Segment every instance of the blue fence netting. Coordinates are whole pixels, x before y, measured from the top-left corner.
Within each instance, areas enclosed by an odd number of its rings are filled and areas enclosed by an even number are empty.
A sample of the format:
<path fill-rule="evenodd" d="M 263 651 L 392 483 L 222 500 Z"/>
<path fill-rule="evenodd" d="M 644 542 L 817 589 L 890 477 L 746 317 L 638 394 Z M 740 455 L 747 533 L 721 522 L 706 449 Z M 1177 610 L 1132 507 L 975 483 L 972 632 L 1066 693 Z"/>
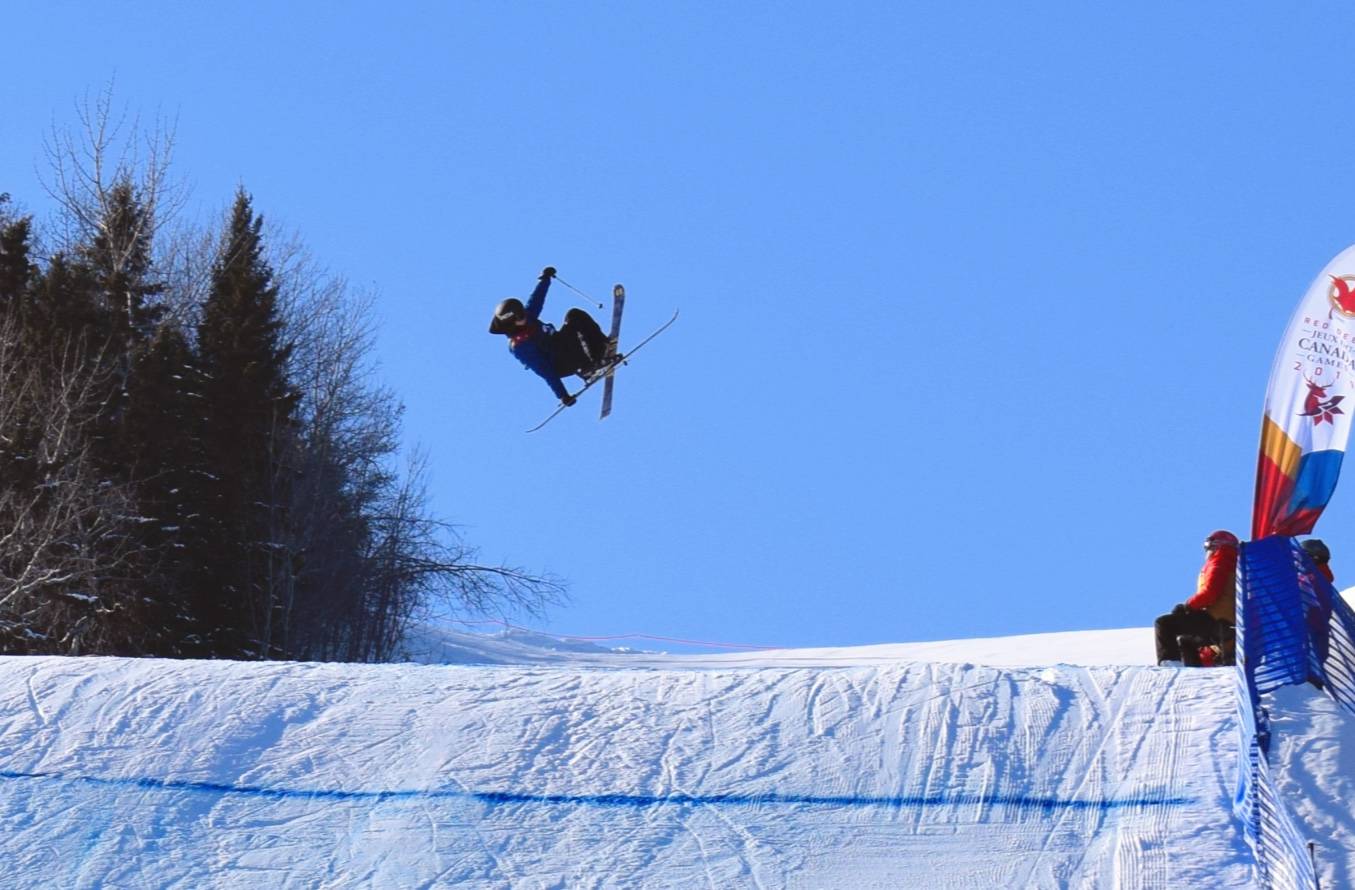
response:
<path fill-rule="evenodd" d="M 1350 712 L 1355 713 L 1355 612 L 1316 568 L 1296 539 L 1275 536 L 1242 545 L 1238 566 L 1237 665 L 1242 752 L 1246 755 L 1235 804 L 1256 853 L 1260 873 L 1267 886 L 1281 890 L 1308 890 L 1318 884 L 1307 846 L 1278 792 L 1269 770 L 1270 720 L 1261 696 L 1285 685 L 1313 682 Z"/>

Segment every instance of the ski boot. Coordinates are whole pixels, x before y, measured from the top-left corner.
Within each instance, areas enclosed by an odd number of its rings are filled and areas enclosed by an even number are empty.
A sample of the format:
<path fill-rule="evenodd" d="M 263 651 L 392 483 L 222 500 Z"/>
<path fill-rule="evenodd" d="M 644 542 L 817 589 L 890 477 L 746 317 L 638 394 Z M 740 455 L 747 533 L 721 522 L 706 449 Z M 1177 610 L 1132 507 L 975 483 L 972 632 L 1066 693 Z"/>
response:
<path fill-rule="evenodd" d="M 589 385 L 604 377 L 623 361 L 622 354 L 617 353 L 609 357 L 606 357 L 590 369 L 581 372 L 579 376 Z"/>

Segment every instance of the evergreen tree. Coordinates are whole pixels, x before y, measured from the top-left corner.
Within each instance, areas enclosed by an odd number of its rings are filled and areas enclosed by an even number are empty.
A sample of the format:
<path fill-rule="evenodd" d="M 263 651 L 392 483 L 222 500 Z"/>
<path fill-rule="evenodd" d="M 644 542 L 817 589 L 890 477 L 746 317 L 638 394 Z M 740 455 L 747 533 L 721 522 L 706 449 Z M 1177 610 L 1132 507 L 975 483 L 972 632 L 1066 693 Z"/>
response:
<path fill-rule="evenodd" d="M 137 573 L 145 588 L 137 601 L 137 623 L 141 628 L 144 654 L 185 655 L 202 651 L 194 614 L 195 564 L 204 551 L 204 533 L 198 507 L 204 499 L 205 460 L 202 451 L 202 410 L 201 379 L 187 339 L 176 325 L 164 322 L 139 354 L 130 374 L 128 389 L 135 393 L 123 424 L 124 460 L 135 479 L 139 518 Z"/>
<path fill-rule="evenodd" d="M 154 165 L 143 174 L 101 162 L 108 147 L 96 130 L 88 154 L 66 147 L 74 175 L 61 177 L 65 230 L 83 233 L 56 256 L 37 260 L 33 224 L 0 195 L 0 530 L 0 652 L 380 660 L 394 656 L 407 625 L 436 603 L 473 612 L 510 607 L 534 611 L 561 592 L 558 583 L 505 566 L 476 566 L 475 553 L 428 513 L 420 463 L 398 470 L 400 405 L 394 394 L 371 384 L 371 334 L 364 300 L 352 300 L 345 285 L 288 252 L 279 274 L 265 258 L 262 221 L 241 189 L 214 252 L 207 238 L 179 241 L 189 249 L 171 254 L 155 243 L 155 218 L 165 170 Z M 168 258 L 162 273 L 153 257 Z"/>
<path fill-rule="evenodd" d="M 150 352 L 163 310 L 160 298 L 166 288 L 155 272 L 152 257 L 153 209 L 140 200 L 130 175 L 113 182 L 98 205 L 97 225 L 88 230 L 88 238 L 72 250 L 72 264 L 79 270 L 71 282 L 89 293 L 63 301 L 88 348 L 86 360 L 99 366 L 106 382 L 92 442 L 92 456 L 103 482 L 123 488 L 134 503 L 126 541 L 115 542 L 128 553 L 121 572 L 103 577 L 94 611 L 103 637 L 116 654 L 160 653 L 167 628 L 159 615 L 171 609 L 160 570 L 174 558 L 173 543 L 160 531 L 173 525 L 159 486 L 182 473 L 168 462 L 180 453 L 179 440 L 189 432 L 183 427 L 148 422 L 166 407 L 157 401 L 176 389 L 171 369 Z M 170 400 L 168 407 L 173 411 L 179 400 Z"/>
<path fill-rule="evenodd" d="M 65 339 L 80 342 L 86 355 L 95 356 L 104 350 L 106 338 L 101 332 L 100 313 L 97 308 L 96 287 L 92 270 L 62 253 L 54 256 L 33 285 L 26 327 L 35 338 L 51 343 Z"/>
<path fill-rule="evenodd" d="M 27 302 L 31 282 L 37 277 L 38 269 L 31 261 L 30 255 L 31 239 L 31 221 L 28 217 L 10 220 L 0 213 L 0 309 L 21 311 L 23 304 Z M 4 201 L 0 200 L 0 210 L 3 210 Z M 0 199 L 8 196 L 0 195 Z"/>
<path fill-rule="evenodd" d="M 37 484 L 39 469 L 32 458 L 38 439 L 40 419 L 31 415 L 25 394 L 17 389 L 19 368 L 34 361 L 29 326 L 31 293 L 40 271 L 30 261 L 31 222 L 28 218 L 12 219 L 0 216 L 0 330 L 8 342 L 0 343 L 0 354 L 6 357 L 6 363 L 0 369 L 7 381 L 0 389 L 7 401 L 0 408 L 0 426 L 4 427 L 0 445 L 0 476 L 10 488 Z M 0 212 L 9 199 L 6 194 L 0 196 Z"/>
<path fill-rule="evenodd" d="M 153 299 L 164 292 L 164 284 L 152 277 L 151 241 L 153 229 L 151 211 L 138 200 L 134 186 L 128 178 L 112 185 L 102 210 L 101 224 L 89 242 L 80 248 L 81 260 L 94 272 L 96 285 L 102 297 L 108 333 L 122 348 L 122 369 L 125 376 L 134 360 L 135 347 L 150 337 L 161 314 L 160 305 Z"/>
<path fill-rule="evenodd" d="M 296 570 L 285 540 L 297 395 L 287 380 L 287 363 L 291 348 L 283 342 L 277 287 L 263 253 L 262 218 L 254 215 L 249 197 L 242 189 L 237 195 L 213 270 L 211 287 L 199 327 L 198 345 L 206 410 L 202 441 L 206 472 L 204 548 L 200 564 L 206 571 L 197 592 L 207 650 L 217 656 L 266 658 L 275 654 L 285 628 L 285 609 Z"/>

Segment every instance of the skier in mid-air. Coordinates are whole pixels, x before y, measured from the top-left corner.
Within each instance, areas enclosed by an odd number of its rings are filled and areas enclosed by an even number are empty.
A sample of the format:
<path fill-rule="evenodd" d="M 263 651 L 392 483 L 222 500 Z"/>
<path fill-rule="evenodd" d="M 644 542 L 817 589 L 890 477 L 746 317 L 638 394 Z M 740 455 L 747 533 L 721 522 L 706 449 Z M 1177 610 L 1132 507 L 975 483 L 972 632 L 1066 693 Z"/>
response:
<path fill-rule="evenodd" d="M 539 319 L 550 282 L 555 276 L 555 268 L 546 266 L 525 305 L 517 298 L 506 298 L 496 307 L 489 331 L 509 337 L 509 349 L 522 364 L 545 380 L 553 392 L 565 406 L 572 406 L 576 400 L 565 387 L 562 378 L 573 374 L 589 382 L 606 368 L 609 341 L 595 320 L 583 309 L 573 308 L 567 312 L 559 329 Z"/>

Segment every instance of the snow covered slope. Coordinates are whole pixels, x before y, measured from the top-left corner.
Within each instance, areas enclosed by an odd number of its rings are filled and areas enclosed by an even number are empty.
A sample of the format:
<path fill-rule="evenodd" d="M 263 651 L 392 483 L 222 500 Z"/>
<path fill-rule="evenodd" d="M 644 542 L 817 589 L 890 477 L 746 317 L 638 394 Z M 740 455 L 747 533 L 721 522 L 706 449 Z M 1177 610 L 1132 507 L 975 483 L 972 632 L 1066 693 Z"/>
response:
<path fill-rule="evenodd" d="M 887 661 L 839 666 L 596 667 L 574 664 L 487 667 L 270 664 L 104 659 L 5 658 L 0 661 L 0 850 L 5 887 L 851 887 L 1243 887 L 1251 880 L 1251 858 L 1230 811 L 1239 762 L 1231 673 L 1130 666 L 1021 668 Z"/>
<path fill-rule="evenodd" d="M 1152 628 L 1140 628 L 1050 633 L 931 642 L 885 644 L 830 648 L 779 649 L 733 652 L 682 654 L 606 648 L 588 640 L 551 636 L 516 627 L 492 635 L 423 626 L 406 644 L 406 660 L 428 664 L 544 664 L 695 669 L 699 667 L 822 667 L 896 663 L 910 661 L 981 664 L 996 667 L 1042 666 L 1055 663 L 1085 666 L 1155 664 Z"/>
<path fill-rule="evenodd" d="M 1272 716 L 1273 741 L 1269 762 L 1279 790 L 1294 817 L 1302 837 L 1315 845 L 1314 856 L 1322 889 L 1355 887 L 1355 718 L 1343 711 L 1334 700 L 1309 685 L 1284 687 L 1263 699 Z"/>

